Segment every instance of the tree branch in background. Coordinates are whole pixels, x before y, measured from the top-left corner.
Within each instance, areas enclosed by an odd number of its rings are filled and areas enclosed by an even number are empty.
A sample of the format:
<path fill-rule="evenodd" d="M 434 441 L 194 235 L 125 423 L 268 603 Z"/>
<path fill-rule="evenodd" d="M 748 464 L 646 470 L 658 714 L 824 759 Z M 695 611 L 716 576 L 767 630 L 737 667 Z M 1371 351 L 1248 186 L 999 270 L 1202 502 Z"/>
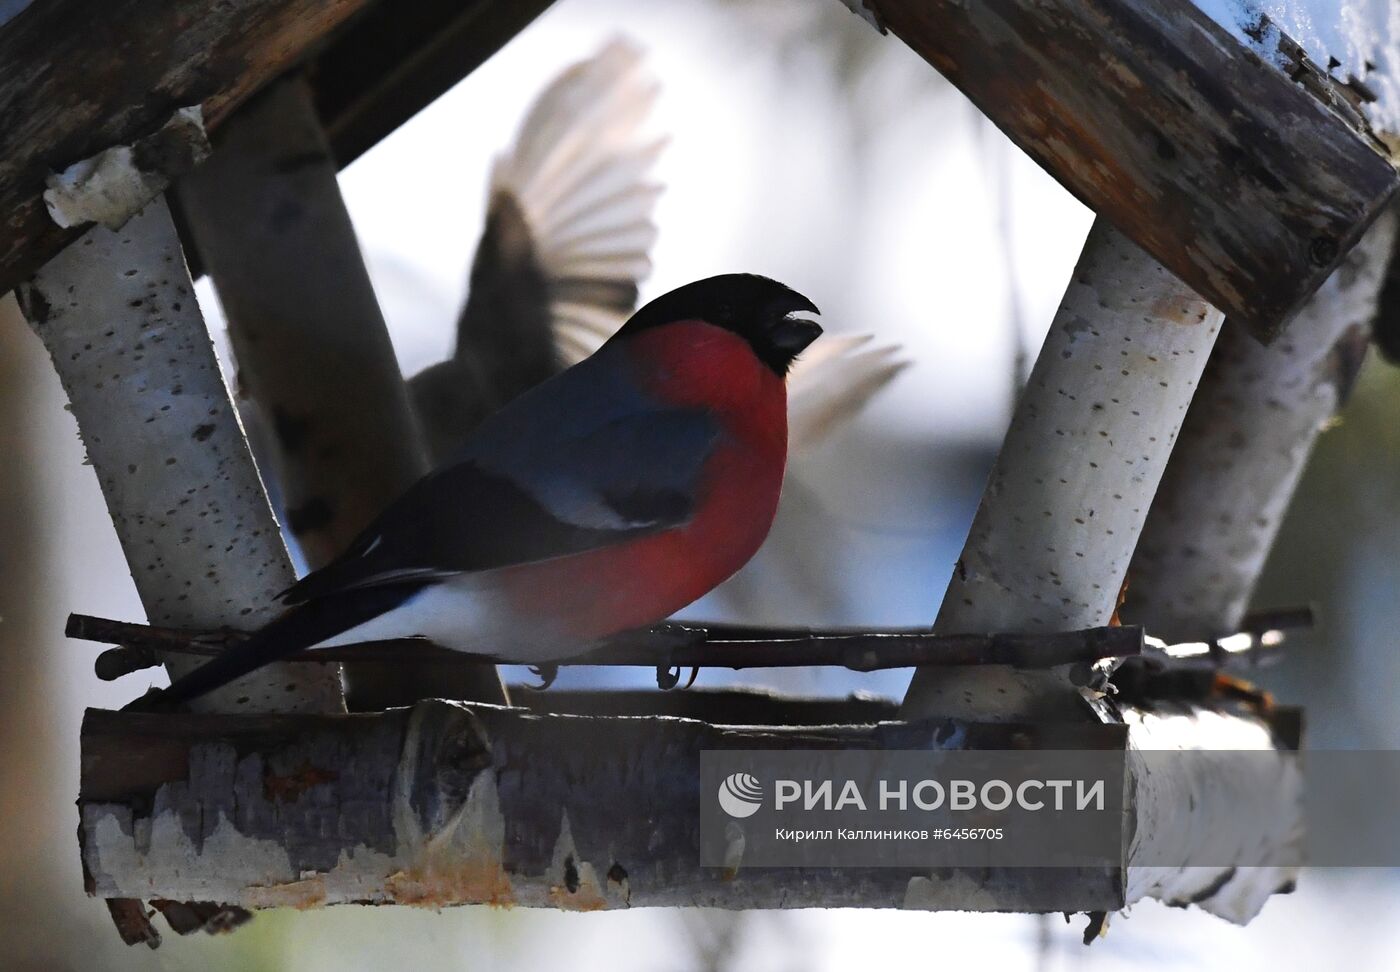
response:
<path fill-rule="evenodd" d="M 211 159 L 180 183 L 179 193 L 188 226 L 227 312 L 241 384 L 256 405 L 264 434 L 258 437 L 285 499 L 286 523 L 311 567 L 322 567 L 342 551 L 379 512 L 429 469 L 393 349 L 336 180 L 336 168 L 303 81 L 295 77 L 275 83 L 226 123 Z M 493 671 L 459 668 L 451 685 L 434 688 L 460 697 L 504 701 L 504 694 Z M 377 666 L 357 672 L 352 665 L 346 672 L 352 698 L 357 685 L 382 685 L 404 677 L 402 668 Z"/>

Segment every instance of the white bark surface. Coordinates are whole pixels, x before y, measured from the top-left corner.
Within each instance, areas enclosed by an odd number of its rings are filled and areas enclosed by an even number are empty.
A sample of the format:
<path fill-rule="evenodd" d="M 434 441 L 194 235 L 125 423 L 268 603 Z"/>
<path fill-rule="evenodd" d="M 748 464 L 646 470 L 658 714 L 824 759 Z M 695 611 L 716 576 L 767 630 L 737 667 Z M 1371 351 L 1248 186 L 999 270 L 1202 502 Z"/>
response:
<path fill-rule="evenodd" d="M 1066 630 L 1107 624 L 1113 615 L 1122 582 L 1157 485 L 1221 324 L 1221 314 L 1101 219 L 1095 223 L 1014 416 L 935 623 L 936 632 Z M 1010 718 L 1025 715 L 1075 717 L 1078 697 L 1055 677 L 981 665 L 978 669 L 918 671 L 905 699 L 909 717 L 933 714 Z"/>
<path fill-rule="evenodd" d="M 304 79 L 290 78 L 273 85 L 225 125 L 211 159 L 179 183 L 178 191 L 197 249 L 211 273 L 227 315 L 242 388 L 248 396 L 250 438 L 264 468 L 274 471 L 285 511 L 284 520 L 309 568 L 320 568 L 340 554 L 378 514 L 430 468 L 394 351 L 337 182 L 337 170 Z M 492 666 L 414 671 L 399 665 L 347 662 L 345 670 L 352 705 L 405 704 L 430 694 L 504 702 L 505 693 Z"/>
<path fill-rule="evenodd" d="M 1237 630 L 1317 437 L 1336 411 L 1364 356 L 1384 274 L 1396 235 L 1396 214 L 1386 212 L 1278 339 L 1265 347 L 1238 328 L 1226 326 L 1205 374 L 1160 487 L 1130 567 L 1125 620 L 1147 625 L 1152 634 L 1170 642 L 1212 639 Z"/>
<path fill-rule="evenodd" d="M 534 713 L 515 708 L 427 700 L 407 709 L 352 716 L 238 719 L 89 712 L 85 724 L 80 838 L 91 892 L 104 897 L 144 896 L 231 903 L 250 908 L 366 903 L 438 907 L 471 902 L 582 911 L 651 906 L 746 908 L 843 907 L 1010 911 L 1107 910 L 1122 905 L 1123 877 L 1120 868 L 957 868 L 935 874 L 900 868 L 748 868 L 738 849 L 731 870 L 699 866 L 700 752 L 728 748 L 1007 748 L 1015 736 L 1051 748 L 1096 747 L 1121 754 L 1125 735 L 1120 726 L 1072 726 L 1047 735 L 1037 727 L 978 726 L 942 720 L 923 724 L 721 725 L 674 717 L 625 718 Z M 131 752 L 133 739 L 159 750 L 163 758 L 151 762 Z M 769 716 L 790 719 L 793 706 L 766 700 Z"/>
<path fill-rule="evenodd" d="M 157 198 L 117 233 L 97 226 L 40 270 L 19 296 L 29 321 L 49 350 L 65 389 L 150 622 L 186 628 L 255 627 L 278 613 L 274 596 L 295 577 L 220 372 L 165 201 Z M 339 681 L 332 666 L 266 667 L 197 702 L 199 710 L 232 712 L 334 711 L 342 707 Z M 175 676 L 200 663 L 192 658 L 170 658 L 168 665 Z"/>
<path fill-rule="evenodd" d="M 241 385 L 255 411 L 259 460 L 275 472 L 292 532 L 311 567 L 320 567 L 340 553 L 376 515 L 429 469 L 394 351 L 337 182 L 337 170 L 304 81 L 294 78 L 273 85 L 227 123 L 208 162 L 180 181 L 177 190 L 196 248 L 214 281 L 227 318 Z"/>
<path fill-rule="evenodd" d="M 935 631 L 1056 630 L 1109 623 L 1149 509 L 1222 322 L 1220 313 L 1101 220 L 1094 227 L 1017 409 L 936 622 Z M 1137 817 L 1126 888 L 1127 903 L 1149 896 L 1177 904 L 1194 903 L 1233 921 L 1246 921 L 1293 876 L 1273 868 L 1132 866 L 1132 861 L 1193 860 L 1209 834 L 1211 846 L 1281 848 L 1301 838 L 1301 782 L 1281 757 L 1260 779 L 1241 780 L 1216 772 L 1207 760 L 1175 761 L 1130 758 L 1129 774 Z M 1084 700 L 1057 674 L 982 666 L 977 669 L 919 670 L 904 703 L 906 717 L 978 713 L 983 718 L 1086 718 Z M 1101 718 L 1127 721 L 1131 751 L 1274 749 L 1268 728 L 1257 719 L 1201 707 L 1147 712 L 1095 704 Z"/>
<path fill-rule="evenodd" d="M 1125 898 L 1129 905 L 1148 896 L 1176 906 L 1194 905 L 1241 925 L 1254 918 L 1273 894 L 1291 889 L 1299 869 L 1281 863 L 1250 867 L 1161 866 L 1157 861 L 1298 861 L 1301 857 L 1304 834 L 1303 779 L 1297 760 L 1287 754 L 1261 755 L 1276 751 L 1276 741 L 1263 721 L 1189 705 L 1169 705 L 1149 711 L 1129 710 L 1122 712 L 1129 727 L 1129 777 L 1133 782 L 1131 798 L 1135 814 L 1135 831 L 1129 846 Z M 1177 761 L 1159 754 L 1196 750 L 1199 754 Z M 1240 759 L 1238 753 L 1257 750 L 1261 757 Z"/>

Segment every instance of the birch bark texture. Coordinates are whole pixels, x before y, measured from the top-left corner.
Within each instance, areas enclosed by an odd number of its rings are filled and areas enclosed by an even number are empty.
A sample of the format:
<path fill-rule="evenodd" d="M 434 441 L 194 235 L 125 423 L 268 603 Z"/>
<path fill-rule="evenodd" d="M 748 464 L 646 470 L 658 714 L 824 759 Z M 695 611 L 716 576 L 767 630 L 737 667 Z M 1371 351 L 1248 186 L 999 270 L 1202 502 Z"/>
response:
<path fill-rule="evenodd" d="M 285 523 L 310 568 L 322 567 L 344 551 L 375 516 L 429 470 L 429 461 L 388 332 L 337 181 L 337 168 L 304 79 L 294 76 L 275 83 L 225 124 L 210 160 L 183 179 L 176 189 L 197 249 L 214 280 L 229 323 L 241 391 L 251 399 L 248 432 L 259 461 L 272 470 L 283 501 Z M 353 705 L 406 704 L 429 694 L 504 702 L 505 693 L 492 666 L 429 666 L 422 671 L 395 664 L 346 662 L 346 681 Z"/>
<path fill-rule="evenodd" d="M 311 566 L 319 567 L 343 551 L 379 511 L 428 470 L 428 464 L 387 329 L 336 180 L 336 169 L 304 81 L 295 77 L 275 83 L 224 125 L 211 158 L 179 182 L 177 192 L 197 251 L 214 281 L 228 321 L 241 389 L 258 413 L 259 457 L 268 459 L 283 497 L 288 528 Z"/>
<path fill-rule="evenodd" d="M 1173 444 L 1221 326 L 1222 314 L 1101 218 L 1096 220 L 1014 415 L 934 625 L 935 632 L 1004 631 L 1064 631 L 1110 623 L 1124 576 Z M 905 698 L 906 717 L 936 714 L 990 718 L 1039 717 L 1082 718 L 1083 708 L 1063 677 L 982 665 L 977 669 L 918 670 Z"/>
<path fill-rule="evenodd" d="M 1267 347 L 1228 322 L 1194 399 L 1130 565 L 1124 620 L 1148 625 L 1152 634 L 1170 642 L 1208 640 L 1234 631 L 1241 621 L 1316 439 L 1344 400 L 1364 358 L 1400 219 L 1394 208 L 1382 215 L 1277 341 Z"/>
<path fill-rule="evenodd" d="M 1155 494 L 1223 321 L 1222 314 L 1100 218 L 1093 229 L 1022 396 L 935 624 L 935 631 L 1058 630 L 1109 623 Z M 1139 817 L 1127 861 L 1126 902 L 1149 895 L 1177 905 L 1195 904 L 1238 923 L 1251 919 L 1272 894 L 1291 883 L 1293 872 L 1278 868 L 1140 867 L 1134 861 L 1191 860 L 1205 826 L 1217 842 L 1281 850 L 1301 839 L 1301 781 L 1286 758 L 1260 761 L 1264 772 L 1247 783 L 1200 770 L 1201 763 L 1166 764 L 1166 771 L 1148 772 L 1143 750 L 1277 749 L 1269 727 L 1254 714 L 1176 705 L 1148 712 L 1085 699 L 1061 673 L 983 666 L 918 670 L 902 707 L 906 719 L 978 712 L 983 719 L 1086 719 L 1126 723 L 1129 730 L 1129 787 Z"/>
<path fill-rule="evenodd" d="M 90 710 L 84 723 L 81 839 L 90 892 L 105 897 L 140 893 L 261 908 L 356 903 L 438 906 L 473 903 L 583 911 L 648 906 L 744 908 L 845 907 L 1002 911 L 1109 910 L 1122 906 L 1122 868 L 951 868 L 935 878 L 911 868 L 763 868 L 746 866 L 740 838 L 730 868 L 699 867 L 700 800 L 696 797 L 701 751 L 720 749 L 1008 749 L 1016 739 L 1035 748 L 1124 750 L 1123 726 L 987 726 L 940 720 L 923 723 L 719 725 L 675 717 L 625 718 L 534 713 L 515 708 L 427 700 L 407 709 L 344 716 L 239 718 L 148 715 Z M 161 758 L 148 760 L 133 743 L 155 744 Z M 787 719 L 782 700 L 759 703 Z"/>
<path fill-rule="evenodd" d="M 18 291 L 26 317 L 48 349 L 67 395 L 150 622 L 189 629 L 253 628 L 279 613 L 275 596 L 296 579 L 217 362 L 166 203 L 158 197 L 117 232 L 96 226 L 47 264 Z M 336 667 L 272 665 L 194 703 L 199 712 L 324 712 L 344 710 Z M 171 656 L 165 661 L 173 677 L 189 671 L 201 661 Z"/>

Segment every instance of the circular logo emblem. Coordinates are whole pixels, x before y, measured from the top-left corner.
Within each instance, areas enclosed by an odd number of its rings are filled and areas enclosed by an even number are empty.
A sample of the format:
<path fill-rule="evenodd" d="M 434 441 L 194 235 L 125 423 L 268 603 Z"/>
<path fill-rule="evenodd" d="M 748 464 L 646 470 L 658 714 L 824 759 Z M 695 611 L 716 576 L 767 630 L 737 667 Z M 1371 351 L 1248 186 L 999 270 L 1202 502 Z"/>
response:
<path fill-rule="evenodd" d="M 718 800 L 721 808 L 733 818 L 745 818 L 751 816 L 762 806 L 762 785 L 756 777 L 745 773 L 730 774 L 721 784 L 718 793 Z"/>

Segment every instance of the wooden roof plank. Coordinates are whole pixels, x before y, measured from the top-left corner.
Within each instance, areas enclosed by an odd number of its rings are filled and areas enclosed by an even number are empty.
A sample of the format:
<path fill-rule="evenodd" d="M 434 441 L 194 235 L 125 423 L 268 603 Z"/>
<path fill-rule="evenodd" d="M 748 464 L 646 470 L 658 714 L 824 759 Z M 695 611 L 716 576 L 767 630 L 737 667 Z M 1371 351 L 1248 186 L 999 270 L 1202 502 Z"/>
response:
<path fill-rule="evenodd" d="M 922 55 L 1070 191 L 1232 318 L 1263 338 L 1272 337 L 1327 277 L 1380 211 L 1397 184 L 1397 172 L 1373 138 L 1247 48 L 1187 0 L 1081 0 L 1075 3 L 1034 3 L 1023 0 L 863 0 L 863 13 Z"/>

